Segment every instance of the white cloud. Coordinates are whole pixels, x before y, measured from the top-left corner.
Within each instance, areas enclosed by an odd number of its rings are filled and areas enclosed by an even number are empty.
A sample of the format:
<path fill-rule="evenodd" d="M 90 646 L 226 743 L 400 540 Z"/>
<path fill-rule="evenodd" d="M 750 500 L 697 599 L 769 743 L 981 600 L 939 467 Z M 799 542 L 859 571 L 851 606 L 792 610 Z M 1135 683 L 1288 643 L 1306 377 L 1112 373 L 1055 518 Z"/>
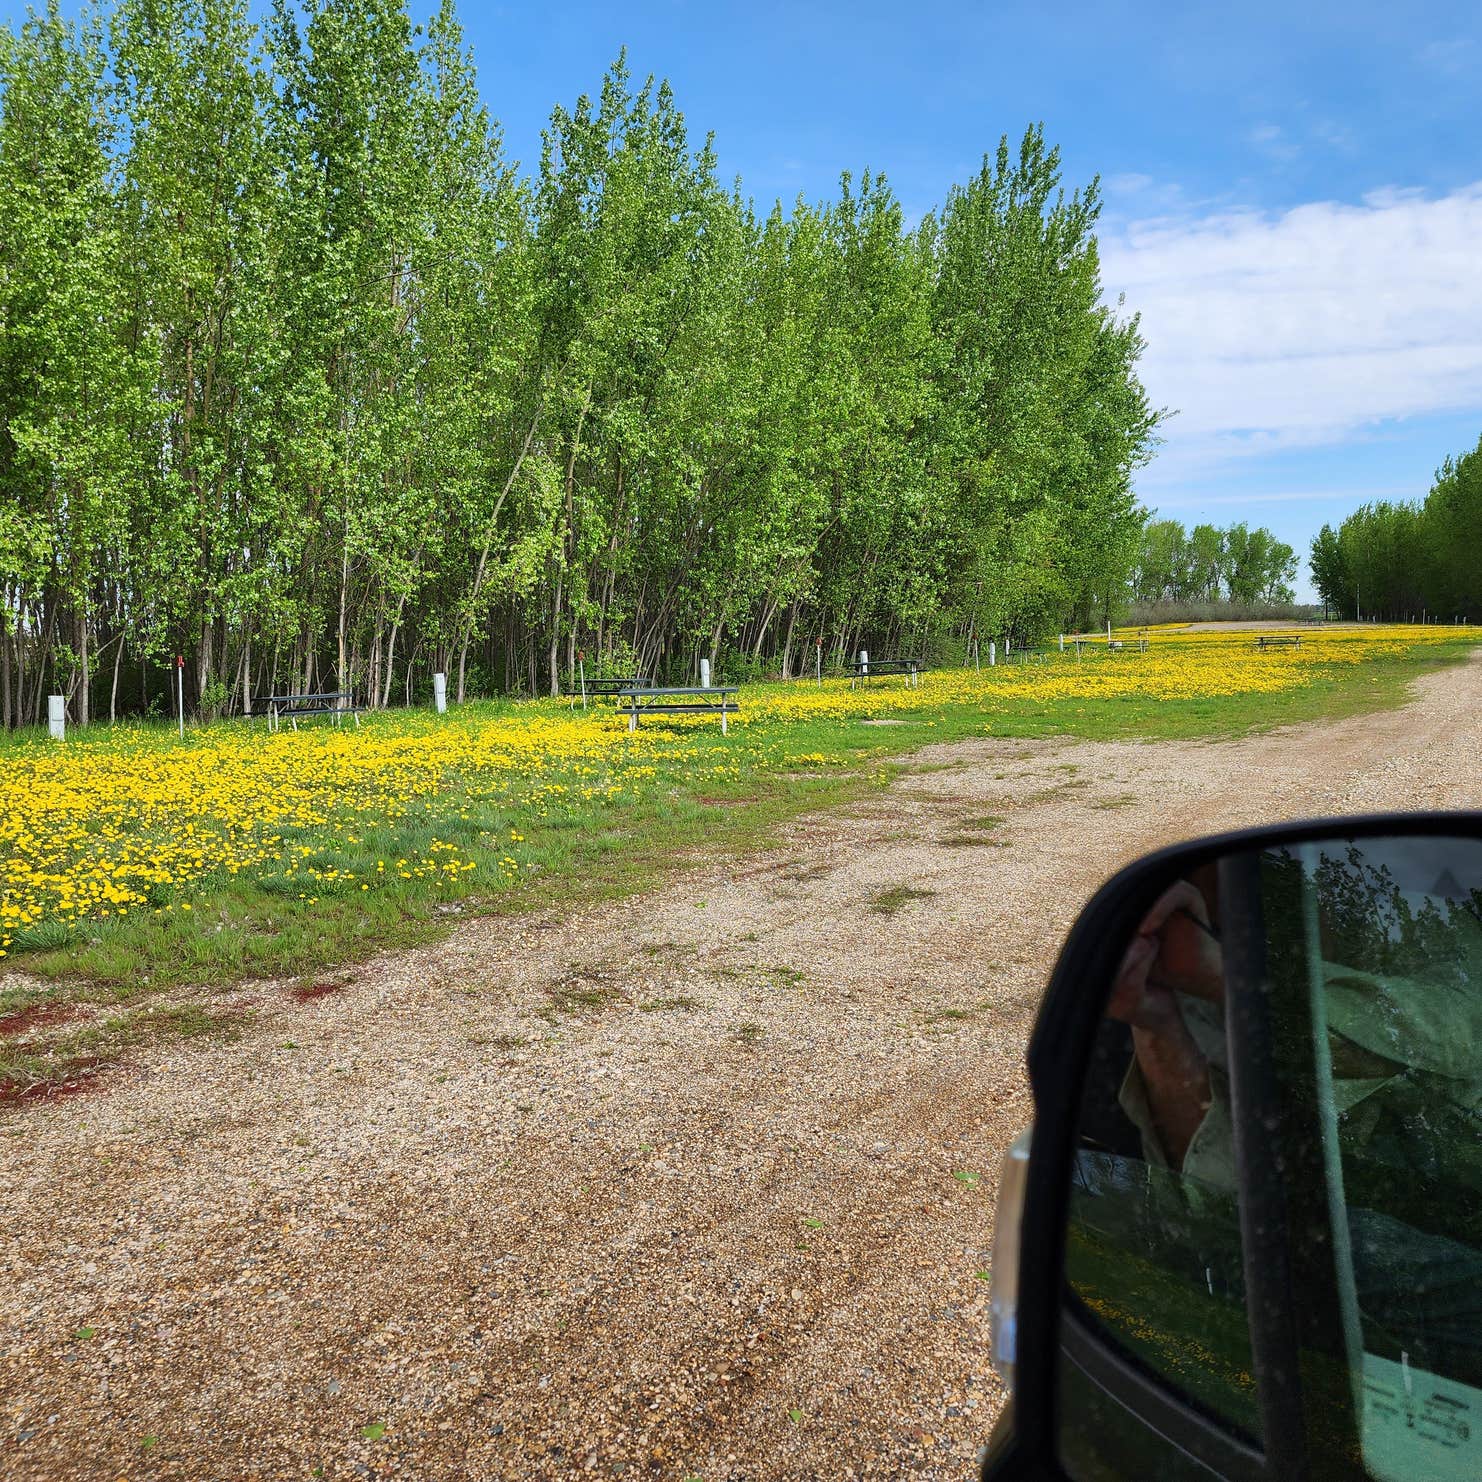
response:
<path fill-rule="evenodd" d="M 1436 199 L 1407 189 L 1375 192 L 1356 205 L 1319 201 L 1276 214 L 1237 210 L 1109 225 L 1102 241 L 1103 279 L 1110 294 L 1125 293 L 1127 310 L 1139 312 L 1148 346 L 1142 373 L 1153 401 L 1180 412 L 1165 430 L 1168 454 L 1185 472 L 1233 456 L 1352 441 L 1388 419 L 1482 409 L 1482 275 L 1477 268 L 1482 235 L 1481 181 Z"/>
<path fill-rule="evenodd" d="M 1122 195 L 1135 195 L 1144 192 L 1155 183 L 1152 176 L 1136 172 L 1128 172 L 1110 175 L 1103 183 L 1108 193 Z"/>

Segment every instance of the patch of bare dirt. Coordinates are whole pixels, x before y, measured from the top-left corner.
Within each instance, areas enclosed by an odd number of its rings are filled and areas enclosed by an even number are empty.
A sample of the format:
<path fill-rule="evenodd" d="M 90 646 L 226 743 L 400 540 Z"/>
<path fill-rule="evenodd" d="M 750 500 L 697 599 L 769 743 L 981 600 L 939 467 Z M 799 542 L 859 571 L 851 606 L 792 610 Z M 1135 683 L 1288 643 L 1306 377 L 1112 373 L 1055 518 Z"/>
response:
<path fill-rule="evenodd" d="M 18 1073 L 0 1077 L 0 1109 L 43 1102 L 52 1102 L 100 1089 L 105 1085 L 101 1078 L 104 1067 L 96 1058 L 83 1056 L 73 1059 L 61 1074 L 54 1076 L 30 1076 Z"/>
<path fill-rule="evenodd" d="M 300 1003 L 306 1003 L 341 993 L 347 988 L 352 980 L 347 977 L 336 977 L 295 984 L 289 991 L 294 1001 Z"/>
<path fill-rule="evenodd" d="M 721 1478 L 966 1477 L 1002 1399 L 988 1362 L 985 1281 L 997 1160 L 1030 1111 L 1020 1065 L 1028 1027 L 1060 939 L 1084 900 L 1111 871 L 1143 851 L 1194 833 L 1310 813 L 1482 804 L 1482 663 L 1427 677 L 1406 710 L 1227 743 L 971 742 L 924 753 L 899 785 L 848 811 L 800 819 L 775 852 L 686 874 L 645 898 L 544 919 L 469 921 L 439 948 L 384 956 L 309 1010 L 271 993 L 236 1044 L 175 1042 L 148 1048 L 105 1098 L 31 1104 L 0 1117 L 0 1388 L 7 1478 Z"/>
<path fill-rule="evenodd" d="M 30 1037 L 37 1032 L 80 1017 L 87 1017 L 91 1011 L 80 1005 L 39 1001 L 20 1009 L 0 1015 L 0 1038 L 18 1042 Z"/>

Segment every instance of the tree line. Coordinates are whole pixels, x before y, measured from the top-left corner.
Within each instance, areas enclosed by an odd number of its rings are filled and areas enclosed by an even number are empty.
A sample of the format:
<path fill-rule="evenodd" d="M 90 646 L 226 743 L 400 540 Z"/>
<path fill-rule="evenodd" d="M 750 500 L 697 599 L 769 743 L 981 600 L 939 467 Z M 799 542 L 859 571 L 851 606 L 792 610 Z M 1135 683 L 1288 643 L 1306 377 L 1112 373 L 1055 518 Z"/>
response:
<path fill-rule="evenodd" d="M 55 1 L 0 38 L 0 710 L 7 726 L 37 721 L 47 692 L 64 692 L 77 721 L 158 708 L 183 655 L 187 703 L 201 714 L 240 713 L 275 690 L 349 689 L 373 707 L 413 698 L 440 669 L 455 693 L 559 693 L 576 664 L 683 679 L 705 655 L 723 672 L 796 674 L 865 646 L 878 653 L 1089 624 L 1124 592 L 1143 526 L 1129 477 L 1151 454 L 1157 420 L 1135 373 L 1142 346 L 1136 319 L 1103 301 L 1097 260 L 1097 185 L 1069 190 L 1039 127 L 997 150 L 927 218 L 912 225 L 883 175 L 843 176 L 833 199 L 762 209 L 722 175 L 712 139 L 695 143 L 668 85 L 634 82 L 620 58 L 594 95 L 552 110 L 538 161 L 518 169 L 482 102 L 451 0 L 419 28 L 400 0 L 275 0 L 260 27 L 243 0 L 128 0 L 70 21 Z"/>
<path fill-rule="evenodd" d="M 1432 618 L 1444 621 L 1482 619 L 1482 460 L 1482 441 L 1469 452 L 1443 462 L 1424 501 L 1366 503 L 1353 512 L 1335 530 L 1325 524 L 1312 542 L 1310 560 L 1314 583 L 1324 601 L 1344 615 L 1400 620 Z"/>
<path fill-rule="evenodd" d="M 1298 560 L 1295 550 L 1264 527 L 1252 530 L 1245 521 L 1222 528 L 1203 522 L 1189 531 L 1176 519 L 1150 519 L 1142 530 L 1130 579 L 1133 600 L 1140 604 L 1200 604 L 1226 602 L 1243 606 L 1293 603 Z"/>

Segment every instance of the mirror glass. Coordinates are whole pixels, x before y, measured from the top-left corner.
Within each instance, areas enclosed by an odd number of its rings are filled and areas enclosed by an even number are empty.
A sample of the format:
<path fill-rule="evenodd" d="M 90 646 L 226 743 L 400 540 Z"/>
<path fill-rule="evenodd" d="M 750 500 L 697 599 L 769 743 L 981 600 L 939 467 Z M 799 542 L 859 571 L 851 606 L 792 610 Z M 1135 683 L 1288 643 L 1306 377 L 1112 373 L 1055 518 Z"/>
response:
<path fill-rule="evenodd" d="M 1482 1478 L 1482 841 L 1438 836 L 1308 841 L 1214 861 L 1165 886 L 1145 904 L 1120 956 L 1083 1095 L 1067 1232 L 1060 1451 L 1072 1477 L 1105 1476 L 1107 1456 L 1151 1464 L 1146 1382 L 1249 1446 L 1265 1447 L 1267 1426 L 1300 1427 L 1310 1453 L 1357 1459 L 1372 1478 Z"/>

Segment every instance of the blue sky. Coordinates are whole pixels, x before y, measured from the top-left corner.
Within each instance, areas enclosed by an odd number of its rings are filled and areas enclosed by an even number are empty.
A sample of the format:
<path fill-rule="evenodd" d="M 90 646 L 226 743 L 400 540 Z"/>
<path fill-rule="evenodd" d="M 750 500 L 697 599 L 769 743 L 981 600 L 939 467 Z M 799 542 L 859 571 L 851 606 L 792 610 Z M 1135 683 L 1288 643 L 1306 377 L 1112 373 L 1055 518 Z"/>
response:
<path fill-rule="evenodd" d="M 884 171 L 913 216 L 935 207 L 999 140 L 1038 120 L 1061 149 L 1071 185 L 1101 175 L 1107 201 L 1101 232 L 1106 289 L 1140 314 L 1148 346 L 1143 375 L 1155 403 L 1173 409 L 1158 458 L 1136 480 L 1146 504 L 1181 519 L 1266 523 L 1305 554 L 1312 533 L 1366 499 L 1422 497 L 1441 458 L 1476 445 L 1482 413 L 1482 3 L 1439 3 L 1107 3 L 729 3 L 719 0 L 483 5 L 464 0 L 461 11 L 485 97 L 515 157 L 533 165 L 550 105 L 596 89 L 605 67 L 625 45 L 633 73 L 668 77 L 696 136 L 713 130 L 724 175 L 738 175 L 759 202 L 830 195 L 842 169 Z M 410 0 L 419 19 L 435 0 Z"/>

